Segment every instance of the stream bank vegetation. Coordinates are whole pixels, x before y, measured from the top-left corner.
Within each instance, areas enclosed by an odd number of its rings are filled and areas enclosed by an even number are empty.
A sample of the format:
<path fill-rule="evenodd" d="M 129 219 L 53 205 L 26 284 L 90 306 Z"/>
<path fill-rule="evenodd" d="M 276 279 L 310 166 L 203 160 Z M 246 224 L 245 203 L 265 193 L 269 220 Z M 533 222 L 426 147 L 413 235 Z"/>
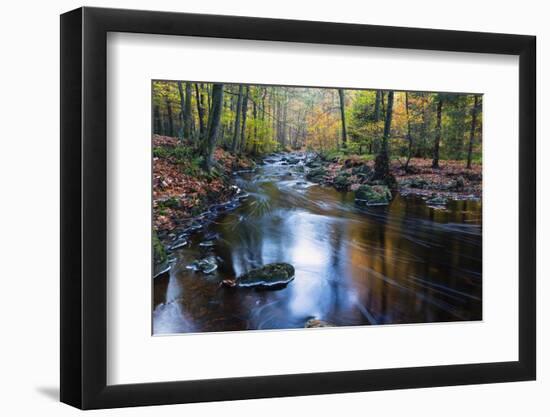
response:
<path fill-rule="evenodd" d="M 308 181 L 346 192 L 354 192 L 357 205 L 388 205 L 396 193 L 421 195 L 433 209 L 444 209 L 449 200 L 480 199 L 482 190 L 482 94 L 364 89 L 319 88 L 156 80 L 152 83 L 153 203 L 153 247 L 155 263 L 159 272 L 170 259 L 169 253 L 188 244 L 189 236 L 222 213 L 232 210 L 247 196 L 234 182 L 235 175 L 251 170 L 277 156 L 279 163 L 291 165 L 304 174 Z M 215 259 L 194 266 L 200 271 L 214 271 Z"/>

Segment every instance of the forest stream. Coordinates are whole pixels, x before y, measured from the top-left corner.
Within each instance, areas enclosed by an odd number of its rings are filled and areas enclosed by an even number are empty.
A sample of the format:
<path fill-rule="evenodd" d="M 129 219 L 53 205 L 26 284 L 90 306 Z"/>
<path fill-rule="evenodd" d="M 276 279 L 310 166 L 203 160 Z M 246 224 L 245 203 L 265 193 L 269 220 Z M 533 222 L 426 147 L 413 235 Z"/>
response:
<path fill-rule="evenodd" d="M 153 334 L 304 328 L 308 320 L 314 319 L 339 326 L 480 320 L 482 316 L 482 256 L 481 235 L 482 209 L 480 200 L 450 201 L 445 208 L 430 207 L 422 197 L 413 195 L 404 196 L 396 194 L 388 206 L 359 206 L 354 201 L 353 192 L 343 192 L 307 181 L 303 173 L 304 153 L 295 153 L 291 163 L 281 154 L 272 155 L 253 172 L 243 172 L 235 174 L 235 183 L 243 192 L 238 207 L 218 215 L 190 236 L 187 244 L 173 252 L 175 260 L 170 271 L 154 279 Z M 274 262 L 284 262 L 295 266 L 295 277 L 284 289 L 262 290 L 248 288 L 229 288 L 220 284 L 223 280 L 232 279 L 252 269 Z M 193 261 L 209 258 L 217 269 L 206 271 L 193 271 Z"/>

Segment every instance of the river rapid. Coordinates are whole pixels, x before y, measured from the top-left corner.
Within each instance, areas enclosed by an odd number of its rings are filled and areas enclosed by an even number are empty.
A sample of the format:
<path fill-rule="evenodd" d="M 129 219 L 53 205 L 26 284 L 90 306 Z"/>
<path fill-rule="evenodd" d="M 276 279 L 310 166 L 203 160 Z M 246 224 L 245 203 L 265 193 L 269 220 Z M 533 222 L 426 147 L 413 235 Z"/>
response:
<path fill-rule="evenodd" d="M 288 163 L 283 155 L 274 155 L 252 172 L 236 173 L 235 182 L 245 194 L 236 208 L 219 215 L 191 236 L 188 244 L 174 251 L 175 261 L 170 271 L 153 279 L 153 334 L 304 328 L 309 319 L 323 320 L 336 326 L 370 325 L 482 320 L 482 211 L 480 201 L 450 201 L 445 208 L 429 207 L 422 197 L 396 195 L 388 206 L 365 207 L 356 205 L 352 192 L 344 192 L 309 182 L 304 177 L 304 154 L 294 154 L 298 162 Z M 266 291 L 219 286 L 222 280 L 231 279 L 252 269 L 272 262 L 287 262 L 295 267 L 295 279 L 282 289 Z M 207 273 L 191 269 L 193 261 L 206 258 L 215 261 L 217 269 Z"/>

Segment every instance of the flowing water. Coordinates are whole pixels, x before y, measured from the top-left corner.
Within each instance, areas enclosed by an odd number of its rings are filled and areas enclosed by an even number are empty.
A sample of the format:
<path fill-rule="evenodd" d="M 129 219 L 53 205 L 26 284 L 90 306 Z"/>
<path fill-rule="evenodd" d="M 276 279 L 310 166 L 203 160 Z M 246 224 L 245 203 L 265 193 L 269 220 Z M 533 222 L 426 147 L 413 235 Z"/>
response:
<path fill-rule="evenodd" d="M 302 328 L 310 318 L 323 320 L 338 326 L 482 320 L 482 286 L 481 203 L 476 201 L 450 201 L 446 209 L 428 207 L 421 197 L 396 195 L 389 206 L 357 207 L 352 192 L 341 192 L 305 181 L 301 165 L 286 165 L 278 156 L 252 173 L 241 173 L 236 178 L 237 185 L 249 194 L 235 210 L 220 216 L 191 237 L 190 244 L 176 251 L 177 260 L 170 272 L 154 279 L 153 334 L 192 332 Z M 286 288 L 270 291 L 227 288 L 219 285 L 221 280 L 237 276 L 249 270 L 273 262 L 288 262 L 296 268 L 295 278 Z M 215 255 L 219 266 L 213 273 L 203 274 L 186 268 L 193 260 Z"/>

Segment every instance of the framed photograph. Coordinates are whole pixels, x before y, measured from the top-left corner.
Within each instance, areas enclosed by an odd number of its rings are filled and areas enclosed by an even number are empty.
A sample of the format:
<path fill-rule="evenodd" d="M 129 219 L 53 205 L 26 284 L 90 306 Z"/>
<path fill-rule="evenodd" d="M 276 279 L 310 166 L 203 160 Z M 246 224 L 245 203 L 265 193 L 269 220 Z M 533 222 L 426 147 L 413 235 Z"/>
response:
<path fill-rule="evenodd" d="M 532 380 L 536 377 L 535 176 L 535 37 L 531 36 L 83 7 L 61 15 L 61 402 L 86 409 Z"/>

